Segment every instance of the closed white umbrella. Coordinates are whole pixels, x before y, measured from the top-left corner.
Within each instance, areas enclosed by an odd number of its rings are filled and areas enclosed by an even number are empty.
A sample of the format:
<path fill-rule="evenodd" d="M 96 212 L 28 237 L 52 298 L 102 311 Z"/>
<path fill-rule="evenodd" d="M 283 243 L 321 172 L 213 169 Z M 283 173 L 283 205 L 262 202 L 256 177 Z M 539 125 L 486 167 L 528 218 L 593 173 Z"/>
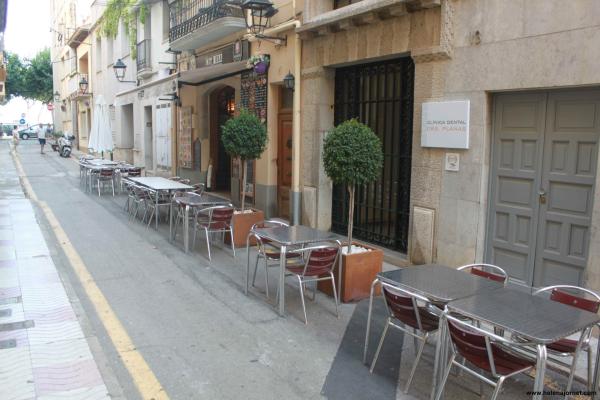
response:
<path fill-rule="evenodd" d="M 97 153 L 113 150 L 113 142 L 111 124 L 108 107 L 102 95 L 98 95 L 96 99 L 94 109 L 92 124 L 88 146 L 92 150 Z"/>

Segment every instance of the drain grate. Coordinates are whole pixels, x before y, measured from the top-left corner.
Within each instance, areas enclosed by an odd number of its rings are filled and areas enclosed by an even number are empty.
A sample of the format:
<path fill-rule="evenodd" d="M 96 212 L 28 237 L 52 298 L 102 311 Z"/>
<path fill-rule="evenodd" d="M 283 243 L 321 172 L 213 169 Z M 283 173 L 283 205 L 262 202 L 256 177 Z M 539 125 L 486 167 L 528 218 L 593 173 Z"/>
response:
<path fill-rule="evenodd" d="M 32 320 L 27 320 L 25 321 L 24 321 L 9 323 L 0 324 L 0 331 L 9 331 L 23 329 L 28 329 L 34 327 L 34 321 Z"/>
<path fill-rule="evenodd" d="M 18 296 L 16 297 L 10 297 L 2 299 L 0 299 L 0 305 L 12 304 L 21 303 L 22 301 L 22 296 Z"/>
<path fill-rule="evenodd" d="M 12 309 L 2 309 L 4 310 L 0 310 L 0 318 L 6 317 L 10 317 L 12 314 Z"/>
<path fill-rule="evenodd" d="M 0 340 L 0 350 L 3 349 L 15 348 L 16 346 L 16 340 L 14 339 L 9 339 L 5 340 Z"/>

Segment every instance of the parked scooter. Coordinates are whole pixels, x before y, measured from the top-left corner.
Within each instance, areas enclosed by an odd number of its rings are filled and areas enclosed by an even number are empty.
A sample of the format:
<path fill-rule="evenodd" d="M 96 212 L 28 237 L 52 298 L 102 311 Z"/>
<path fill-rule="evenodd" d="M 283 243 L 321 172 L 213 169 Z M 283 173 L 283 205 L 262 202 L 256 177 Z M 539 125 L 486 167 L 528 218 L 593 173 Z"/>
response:
<path fill-rule="evenodd" d="M 57 142 L 59 155 L 66 158 L 70 157 L 72 150 L 72 142 L 75 138 L 74 136 L 70 135 L 66 132 L 64 135 L 59 138 Z"/>

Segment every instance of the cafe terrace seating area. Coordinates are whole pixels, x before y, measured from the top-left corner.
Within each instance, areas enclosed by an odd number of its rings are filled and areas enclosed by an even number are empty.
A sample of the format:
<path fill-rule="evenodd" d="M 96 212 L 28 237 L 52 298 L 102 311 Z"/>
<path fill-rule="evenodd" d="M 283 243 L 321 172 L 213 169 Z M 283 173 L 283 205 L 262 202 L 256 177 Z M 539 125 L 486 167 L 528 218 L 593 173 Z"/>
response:
<path fill-rule="evenodd" d="M 340 303 L 338 299 L 341 249 L 345 239 L 337 234 L 318 230 L 279 219 L 266 220 L 252 226 L 245 248 L 236 248 L 232 241 L 234 205 L 228 200 L 206 192 L 203 184 L 176 177 L 165 178 L 144 176 L 143 169 L 126 163 L 86 157 L 79 159 L 81 189 L 92 195 L 122 200 L 122 215 L 131 223 L 166 234 L 170 243 L 181 251 L 202 257 L 217 269 L 222 265 L 232 265 L 226 273 L 236 280 L 247 301 L 262 303 L 280 317 L 296 320 L 297 329 L 317 329 L 340 318 L 349 323 L 346 334 L 356 338 L 350 345 L 351 362 L 369 379 L 376 383 L 390 372 L 390 355 L 401 354 L 393 368 L 399 368 L 399 387 L 403 392 L 422 399 L 465 398 L 542 398 L 541 391 L 578 392 L 574 398 L 596 390 L 599 378 L 597 336 L 599 323 L 600 296 L 591 290 L 570 285 L 557 285 L 533 290 L 515 286 L 501 267 L 485 264 L 458 266 L 428 265 L 397 267 L 386 266 L 372 283 L 370 298 L 354 306 Z M 333 297 L 318 293 L 316 283 L 327 280 L 332 283 Z M 347 311 L 353 307 L 363 310 L 359 321 L 348 321 Z"/>

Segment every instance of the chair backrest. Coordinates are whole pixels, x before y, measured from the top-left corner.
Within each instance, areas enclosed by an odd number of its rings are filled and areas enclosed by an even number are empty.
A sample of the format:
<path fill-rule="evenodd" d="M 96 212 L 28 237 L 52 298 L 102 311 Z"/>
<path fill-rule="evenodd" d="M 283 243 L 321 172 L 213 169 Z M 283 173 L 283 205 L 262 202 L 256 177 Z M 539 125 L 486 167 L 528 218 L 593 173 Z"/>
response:
<path fill-rule="evenodd" d="M 175 176 L 168 178 L 169 180 L 176 181 L 181 181 L 179 180 L 183 179 L 178 176 Z"/>
<path fill-rule="evenodd" d="M 499 282 L 506 284 L 508 280 L 508 275 L 503 268 L 490 264 L 482 264 L 471 264 L 462 266 L 456 269 L 461 270 L 469 270 L 470 273 L 487 279 Z"/>
<path fill-rule="evenodd" d="M 135 168 L 131 168 L 127 169 L 127 173 L 129 177 L 140 177 L 141 175 L 141 168 L 137 167 L 133 167 Z"/>
<path fill-rule="evenodd" d="M 215 206 L 210 208 L 209 221 L 208 225 L 209 229 L 216 230 L 228 230 L 231 224 L 231 220 L 233 216 L 234 210 L 232 207 L 222 206 Z"/>
<path fill-rule="evenodd" d="M 419 295 L 380 281 L 386 306 L 389 314 L 403 323 L 419 330 L 424 330 L 418 303 L 419 301 L 426 305 L 431 304 L 429 300 Z"/>
<path fill-rule="evenodd" d="M 469 324 L 454 318 L 448 317 L 448 328 L 452 342 L 459 354 L 472 363 L 476 365 L 480 365 L 482 361 L 488 364 L 493 364 L 493 351 L 488 350 L 489 341 L 483 333 L 475 329 Z"/>
<path fill-rule="evenodd" d="M 100 172 L 100 176 L 105 177 L 112 177 L 114 173 L 114 170 L 112 169 L 101 169 Z"/>
<path fill-rule="evenodd" d="M 338 243 L 328 244 L 310 247 L 298 250 L 308 254 L 305 258 L 305 263 L 302 275 L 305 276 L 320 276 L 328 274 L 333 271 L 336 265 L 340 250 L 340 247 Z"/>
<path fill-rule="evenodd" d="M 550 292 L 550 299 L 561 303 L 594 313 L 597 313 L 600 308 L 600 295 L 588 289 L 576 286 L 568 285 L 553 285 L 537 290 L 533 295 L 537 295 Z"/>
<path fill-rule="evenodd" d="M 192 185 L 194 189 L 193 188 L 193 192 L 199 195 L 201 195 L 204 193 L 205 189 L 205 185 L 202 183 L 197 183 L 193 185 Z"/>
<path fill-rule="evenodd" d="M 180 179 L 179 182 L 183 184 L 189 184 L 191 182 L 190 179 Z"/>

